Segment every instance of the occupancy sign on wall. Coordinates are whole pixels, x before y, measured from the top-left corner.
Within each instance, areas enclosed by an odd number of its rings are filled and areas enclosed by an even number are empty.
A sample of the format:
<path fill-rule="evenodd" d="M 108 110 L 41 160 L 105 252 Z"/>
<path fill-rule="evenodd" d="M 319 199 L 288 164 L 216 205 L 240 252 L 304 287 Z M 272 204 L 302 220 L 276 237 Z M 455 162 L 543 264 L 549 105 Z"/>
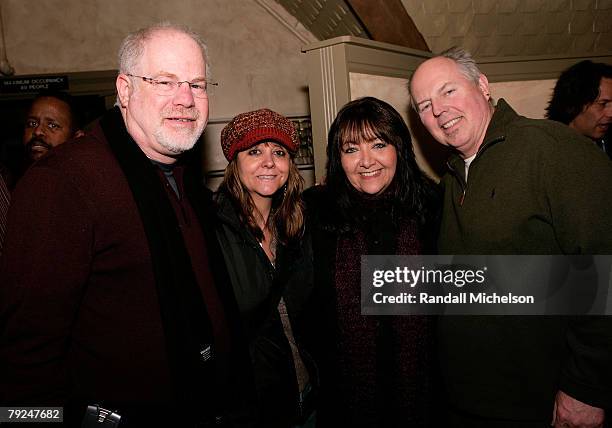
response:
<path fill-rule="evenodd" d="M 0 93 L 24 93 L 37 92 L 43 90 L 68 90 L 68 76 L 34 76 L 32 77 L 16 77 L 0 79 Z"/>

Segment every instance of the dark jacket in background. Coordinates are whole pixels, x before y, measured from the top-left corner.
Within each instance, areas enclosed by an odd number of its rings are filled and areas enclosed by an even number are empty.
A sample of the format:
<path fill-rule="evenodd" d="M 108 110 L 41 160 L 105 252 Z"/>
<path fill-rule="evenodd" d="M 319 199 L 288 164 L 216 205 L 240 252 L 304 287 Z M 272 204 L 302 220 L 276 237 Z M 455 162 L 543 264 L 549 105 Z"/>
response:
<path fill-rule="evenodd" d="M 10 200 L 10 193 L 3 173 L 5 168 L 0 164 L 0 257 L 2 253 L 4 239 L 6 234 L 7 218 L 8 211 Z"/>
<path fill-rule="evenodd" d="M 249 346 L 263 426 L 267 428 L 294 426 L 300 412 L 298 401 L 299 394 L 292 352 L 279 316 L 278 305 L 282 295 L 292 324 L 300 314 L 312 287 L 312 272 L 311 255 L 307 246 L 298 241 L 288 246 L 277 244 L 275 267 L 271 264 L 259 242 L 240 221 L 228 195 L 220 191 L 217 195 L 219 225 L 217 233 L 241 315 Z M 299 335 L 293 330 L 302 358 L 308 369 L 312 384 L 316 384 L 316 371 L 309 355 L 300 344 Z"/>
<path fill-rule="evenodd" d="M 601 140 L 595 142 L 598 147 L 603 151 L 604 151 L 610 160 L 612 160 L 612 127 Z"/>
<path fill-rule="evenodd" d="M 593 143 L 562 124 L 550 121 L 528 119 L 516 114 L 504 100 L 499 100 L 483 143 L 470 167 L 466 186 L 463 160 L 456 156 L 449 161 L 451 172 L 442 179 L 446 189 L 439 245 L 440 254 L 612 254 L 612 193 L 609 185 L 612 181 L 612 164 Z M 608 317 L 561 317 L 511 316 L 447 317 L 440 319 L 441 359 L 452 407 L 466 414 L 508 421 L 531 421 L 550 422 L 555 394 L 559 389 L 579 400 L 598 407 L 610 407 L 612 402 L 612 320 Z"/>

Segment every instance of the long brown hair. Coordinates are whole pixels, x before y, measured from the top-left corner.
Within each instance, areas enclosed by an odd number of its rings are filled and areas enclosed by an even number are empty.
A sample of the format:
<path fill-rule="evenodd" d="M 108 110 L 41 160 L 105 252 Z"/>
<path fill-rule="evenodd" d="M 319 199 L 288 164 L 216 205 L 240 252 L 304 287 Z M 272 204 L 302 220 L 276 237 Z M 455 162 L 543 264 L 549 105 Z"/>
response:
<path fill-rule="evenodd" d="M 288 243 L 302 236 L 304 225 L 304 210 L 301 195 L 303 184 L 303 179 L 291 156 L 289 163 L 289 170 L 287 182 L 274 195 L 272 201 L 272 208 L 267 220 L 267 225 L 275 239 L 284 244 Z M 237 164 L 237 156 L 235 156 L 226 168 L 223 181 L 220 185 L 219 190 L 225 192 L 230 198 L 238 214 L 240 220 L 259 241 L 263 240 L 263 230 L 258 226 L 256 214 L 256 206 L 250 194 L 240 179 Z"/>

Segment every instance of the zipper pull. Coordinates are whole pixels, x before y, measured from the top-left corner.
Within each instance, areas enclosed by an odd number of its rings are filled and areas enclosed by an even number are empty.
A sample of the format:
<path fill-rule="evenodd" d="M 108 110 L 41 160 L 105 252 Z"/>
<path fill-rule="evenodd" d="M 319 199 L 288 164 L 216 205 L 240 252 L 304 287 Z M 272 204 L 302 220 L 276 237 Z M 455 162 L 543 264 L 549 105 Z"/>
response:
<path fill-rule="evenodd" d="M 460 206 L 464 206 L 463 205 L 465 198 L 466 193 L 466 189 L 464 187 L 463 192 L 460 198 L 459 202 Z"/>

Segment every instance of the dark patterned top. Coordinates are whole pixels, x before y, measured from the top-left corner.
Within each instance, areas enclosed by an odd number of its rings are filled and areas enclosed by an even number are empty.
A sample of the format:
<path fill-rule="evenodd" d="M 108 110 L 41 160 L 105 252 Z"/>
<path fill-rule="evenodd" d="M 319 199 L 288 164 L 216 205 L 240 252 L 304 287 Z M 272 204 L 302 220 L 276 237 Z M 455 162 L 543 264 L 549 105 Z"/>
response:
<path fill-rule="evenodd" d="M 0 256 L 2 253 L 3 243 L 6 232 L 6 228 L 7 216 L 9 206 L 10 198 L 10 194 L 3 176 L 0 174 Z M 1 165 L 0 167 L 0 171 L 1 173 Z"/>

